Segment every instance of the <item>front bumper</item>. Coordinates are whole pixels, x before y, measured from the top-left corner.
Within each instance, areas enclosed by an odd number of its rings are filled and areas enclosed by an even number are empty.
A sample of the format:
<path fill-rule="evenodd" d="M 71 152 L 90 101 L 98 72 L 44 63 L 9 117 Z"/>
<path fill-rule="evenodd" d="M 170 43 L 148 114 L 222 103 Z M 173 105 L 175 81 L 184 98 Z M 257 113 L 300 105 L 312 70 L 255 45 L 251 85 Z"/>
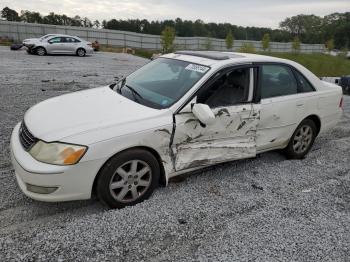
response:
<path fill-rule="evenodd" d="M 86 47 L 86 54 L 93 54 L 94 53 L 94 49 L 92 47 L 88 47 L 87 49 Z"/>
<path fill-rule="evenodd" d="M 82 162 L 75 165 L 67 166 L 60 166 L 43 163 L 36 160 L 27 152 L 23 148 L 19 140 L 19 130 L 20 124 L 17 124 L 13 131 L 11 138 L 11 159 L 15 172 L 18 185 L 25 195 L 36 200 L 51 202 L 78 200 L 89 199 L 91 196 L 92 188 L 95 177 L 103 163 L 103 160 L 97 160 Z M 28 190 L 28 184 L 30 190 L 34 186 L 38 187 L 51 188 L 56 187 L 53 193 L 45 194 L 36 193 Z"/>

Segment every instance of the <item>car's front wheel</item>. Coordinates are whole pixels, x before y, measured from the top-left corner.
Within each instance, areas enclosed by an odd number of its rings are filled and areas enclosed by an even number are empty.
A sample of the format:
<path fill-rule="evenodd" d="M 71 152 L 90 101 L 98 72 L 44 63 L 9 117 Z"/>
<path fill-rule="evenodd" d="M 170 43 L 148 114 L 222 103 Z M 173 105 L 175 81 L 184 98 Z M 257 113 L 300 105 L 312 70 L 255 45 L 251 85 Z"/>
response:
<path fill-rule="evenodd" d="M 83 48 L 79 48 L 76 53 L 78 55 L 76 56 L 83 57 L 84 57 L 86 53 L 86 52 Z"/>
<path fill-rule="evenodd" d="M 112 208 L 122 208 L 130 205 L 134 205 L 150 197 L 152 193 L 158 184 L 160 173 L 160 169 L 158 161 L 150 152 L 140 149 L 134 149 L 125 151 L 113 157 L 104 165 L 99 174 L 96 190 L 98 198 L 107 205 Z"/>
<path fill-rule="evenodd" d="M 315 123 L 311 120 L 310 119 L 306 119 L 302 121 L 293 134 L 286 149 L 285 148 L 285 152 L 288 158 L 293 159 L 302 159 L 310 150 L 313 144 L 316 137 L 316 131 L 317 131 Z"/>
<path fill-rule="evenodd" d="M 46 55 L 46 51 L 45 48 L 41 47 L 39 47 L 35 49 L 37 55 L 42 56 Z"/>

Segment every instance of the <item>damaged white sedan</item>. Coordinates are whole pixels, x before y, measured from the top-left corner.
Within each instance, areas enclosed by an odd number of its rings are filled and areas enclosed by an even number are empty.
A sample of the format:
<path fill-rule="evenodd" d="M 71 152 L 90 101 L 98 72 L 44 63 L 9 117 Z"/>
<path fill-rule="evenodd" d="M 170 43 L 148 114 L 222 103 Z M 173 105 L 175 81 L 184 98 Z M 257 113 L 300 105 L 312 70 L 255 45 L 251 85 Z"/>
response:
<path fill-rule="evenodd" d="M 127 77 L 112 85 L 73 93 L 50 99 L 35 105 L 27 111 L 22 122 L 15 127 L 11 139 L 11 154 L 17 180 L 22 191 L 31 198 L 43 201 L 63 201 L 89 199 L 95 192 L 100 200 L 112 208 L 117 208 L 135 204 L 148 198 L 157 186 L 166 184 L 170 178 L 185 172 L 228 161 L 254 157 L 259 153 L 283 148 L 288 158 L 301 159 L 307 154 L 318 134 L 334 126 L 342 114 L 342 91 L 340 87 L 320 80 L 304 67 L 291 61 L 256 55 L 235 53 L 182 51 L 162 56 L 146 65 Z"/>

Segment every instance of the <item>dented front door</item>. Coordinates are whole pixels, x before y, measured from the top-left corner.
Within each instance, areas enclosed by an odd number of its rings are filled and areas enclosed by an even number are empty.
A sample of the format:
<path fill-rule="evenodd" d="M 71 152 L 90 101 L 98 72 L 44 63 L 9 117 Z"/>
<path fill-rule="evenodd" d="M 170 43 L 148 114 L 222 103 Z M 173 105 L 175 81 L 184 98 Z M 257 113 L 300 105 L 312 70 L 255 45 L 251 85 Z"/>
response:
<path fill-rule="evenodd" d="M 215 115 L 215 120 L 213 124 L 205 126 L 201 124 L 192 113 L 180 113 L 175 116 L 176 126 L 172 145 L 171 146 L 176 171 L 191 168 L 210 165 L 227 161 L 252 157 L 256 156 L 256 133 L 257 127 L 260 117 L 260 104 L 244 104 L 239 105 L 212 109 Z"/>

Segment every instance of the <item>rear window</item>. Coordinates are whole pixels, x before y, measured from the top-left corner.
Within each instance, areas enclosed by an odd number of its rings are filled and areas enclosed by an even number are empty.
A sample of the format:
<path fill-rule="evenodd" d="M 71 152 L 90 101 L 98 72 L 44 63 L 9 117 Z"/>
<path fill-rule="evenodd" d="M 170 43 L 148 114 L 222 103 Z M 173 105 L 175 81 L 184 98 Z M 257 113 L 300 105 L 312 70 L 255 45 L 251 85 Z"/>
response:
<path fill-rule="evenodd" d="M 303 93 L 306 92 L 311 92 L 315 91 L 315 90 L 308 80 L 299 72 L 295 70 L 296 77 L 300 88 L 299 92 Z"/>

